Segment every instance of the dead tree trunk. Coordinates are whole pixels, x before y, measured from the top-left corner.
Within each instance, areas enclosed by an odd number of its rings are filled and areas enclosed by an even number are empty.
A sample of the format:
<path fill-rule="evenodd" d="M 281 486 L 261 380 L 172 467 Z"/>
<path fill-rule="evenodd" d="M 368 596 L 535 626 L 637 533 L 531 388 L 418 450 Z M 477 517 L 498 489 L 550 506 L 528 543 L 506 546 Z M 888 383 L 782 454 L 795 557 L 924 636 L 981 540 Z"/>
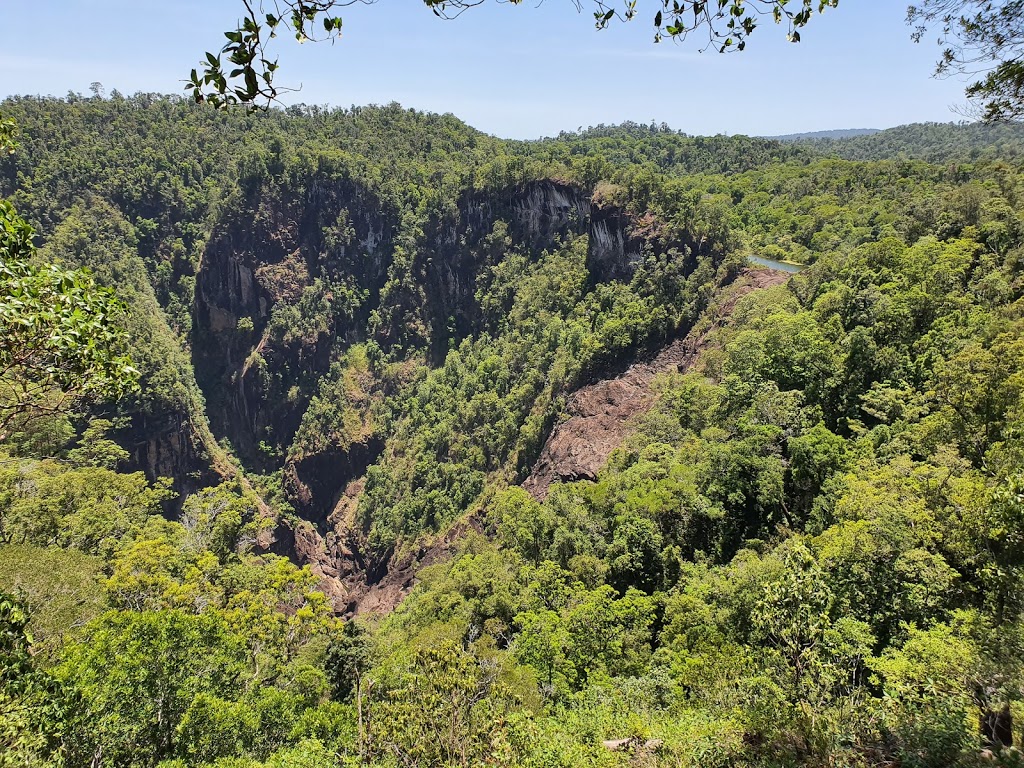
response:
<path fill-rule="evenodd" d="M 1008 704 L 1004 704 L 1000 710 L 995 710 L 987 708 L 983 709 L 979 719 L 979 724 L 982 737 L 985 744 L 989 749 L 998 750 L 1013 747 L 1013 728 L 1012 715 Z"/>

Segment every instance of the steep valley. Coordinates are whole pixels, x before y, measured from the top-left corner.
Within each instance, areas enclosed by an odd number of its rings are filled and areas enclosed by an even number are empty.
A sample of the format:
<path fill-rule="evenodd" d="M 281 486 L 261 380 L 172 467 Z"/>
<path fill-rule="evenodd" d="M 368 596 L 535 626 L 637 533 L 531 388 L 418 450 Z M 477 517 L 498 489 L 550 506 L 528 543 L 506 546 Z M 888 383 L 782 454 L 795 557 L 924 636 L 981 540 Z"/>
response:
<path fill-rule="evenodd" d="M 866 134 L 776 141 L 739 136 L 695 137 L 654 125 L 603 126 L 524 143 L 488 136 L 454 117 L 391 106 L 217 111 L 176 97 L 11 97 L 0 108 L 19 128 L 17 151 L 0 156 L 0 355 L 0 579 L 0 766 L 10 752 L 34 768 L 468 768 L 706 768 L 1016 766 L 1024 685 L 1024 136 L 1024 127 L 922 124 Z"/>
<path fill-rule="evenodd" d="M 412 584 L 410 577 L 423 562 L 436 560 L 435 545 L 412 545 L 419 554 L 368 547 L 366 521 L 357 514 L 368 468 L 382 459 L 391 436 L 371 411 L 384 398 L 402 398 L 403 375 L 386 382 L 364 375 L 356 432 L 308 447 L 295 439 L 305 413 L 332 366 L 352 348 L 370 344 L 383 351 L 414 343 L 416 365 L 440 366 L 451 349 L 496 327 L 503 319 L 478 301 L 481 283 L 503 267 L 508 251 L 522 256 L 526 269 L 573 237 L 585 244 L 586 292 L 611 282 L 629 284 L 646 249 L 648 258 L 672 253 L 682 277 L 693 271 L 702 257 L 720 261 L 723 255 L 693 251 L 693 238 L 686 232 L 675 242 L 643 235 L 625 210 L 596 201 L 584 187 L 551 180 L 538 180 L 510 189 L 462 194 L 448 216 L 429 221 L 410 246 L 415 258 L 395 263 L 403 234 L 397 212 L 388 213 L 372 191 L 346 183 L 343 169 L 318 167 L 309 177 L 289 178 L 294 190 L 267 179 L 223 215 L 201 257 L 197 273 L 192 332 L 193 360 L 214 434 L 227 440 L 245 466 L 281 474 L 284 497 L 297 516 L 282 518 L 270 550 L 314 567 L 339 610 L 358 608 L 368 593 L 379 610 L 391 610 Z M 544 393 L 552 400 L 572 396 L 573 381 L 602 377 L 601 367 L 580 370 Z M 441 535 L 477 502 L 469 496 L 453 516 L 425 527 L 425 534 Z M 499 455 L 487 470 L 515 481 L 520 471 Z M 401 580 L 401 588 L 381 600 L 378 582 Z M 610 428 L 622 433 L 631 414 L 622 413 Z M 546 425 L 558 417 L 551 404 L 541 415 Z M 546 435 L 541 431 L 524 451 L 535 451 Z"/>

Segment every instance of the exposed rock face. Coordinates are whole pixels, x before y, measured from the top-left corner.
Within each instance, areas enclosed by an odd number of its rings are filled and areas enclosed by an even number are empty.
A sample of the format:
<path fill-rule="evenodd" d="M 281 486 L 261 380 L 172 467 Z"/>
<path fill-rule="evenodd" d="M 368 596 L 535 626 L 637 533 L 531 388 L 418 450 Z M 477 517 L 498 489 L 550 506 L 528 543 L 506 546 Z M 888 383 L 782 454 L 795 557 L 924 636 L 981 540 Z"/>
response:
<path fill-rule="evenodd" d="M 355 341 L 365 337 L 365 321 L 370 312 L 380 308 L 380 292 L 393 258 L 399 213 L 388 209 L 372 192 L 351 183 L 314 179 L 296 193 L 268 184 L 257 189 L 219 224 L 204 254 L 197 278 L 193 344 L 198 379 L 210 403 L 214 432 L 227 436 L 246 461 L 259 462 L 258 443 L 271 431 L 275 445 L 284 449 L 297 428 L 309 397 L 289 397 L 295 385 L 314 380 L 328 367 L 330 350 L 339 334 Z M 424 315 L 439 355 L 447 349 L 451 332 L 458 338 L 472 332 L 478 319 L 474 298 L 477 274 L 486 264 L 478 246 L 499 220 L 507 222 L 513 242 L 533 252 L 552 246 L 558 236 L 586 231 L 591 206 L 588 195 L 576 187 L 553 181 L 541 181 L 500 192 L 467 194 L 450 217 L 434 221 L 417 244 L 411 276 L 421 287 L 425 305 L 414 309 Z M 352 324 L 297 344 L 285 344 L 266 333 L 274 306 L 295 303 L 315 280 L 347 280 L 368 295 Z M 340 214 L 351 230 L 343 246 L 329 243 L 324 232 L 337 224 Z"/>
<path fill-rule="evenodd" d="M 363 441 L 352 444 L 345 449 L 336 447 L 286 464 L 284 474 L 285 491 L 293 505 L 304 513 L 304 517 L 322 530 L 328 526 L 328 517 L 337 505 L 339 492 L 354 479 L 363 476 L 368 468 L 380 455 L 384 447 L 384 441 L 380 436 L 372 435 Z"/>
<path fill-rule="evenodd" d="M 364 544 L 353 519 L 359 495 L 363 491 L 364 480 L 360 478 L 348 484 L 328 519 L 326 532 L 306 521 L 278 525 L 273 541 L 265 546 L 272 552 L 288 557 L 298 564 L 309 566 L 311 571 L 320 578 L 321 587 L 339 614 L 386 614 L 391 612 L 415 586 L 417 574 L 421 569 L 448 559 L 454 554 L 460 541 L 471 531 L 482 532 L 481 522 L 472 517 L 457 524 L 433 541 L 401 554 L 390 553 L 386 558 L 374 560 L 363 556 Z"/>
<path fill-rule="evenodd" d="M 380 290 L 390 260 L 398 213 L 387 209 L 372 192 L 348 181 L 313 179 L 295 193 L 269 184 L 253 192 L 216 227 L 197 274 L 193 348 L 197 378 L 208 399 L 211 424 L 216 434 L 227 435 L 242 458 L 258 466 L 266 459 L 259 450 L 261 440 L 283 449 L 297 430 L 311 388 L 330 363 L 330 352 L 336 337 L 354 333 L 368 310 L 363 309 L 352 326 L 313 330 L 313 338 L 276 338 L 268 327 L 273 308 L 278 304 L 295 305 L 315 280 L 332 281 L 355 280 L 355 287 L 372 294 Z"/>
<path fill-rule="evenodd" d="M 632 419 L 648 410 L 656 399 L 650 385 L 655 375 L 665 372 L 687 370 L 697 353 L 688 337 L 673 342 L 650 360 L 635 363 L 619 376 L 583 387 L 570 397 L 567 407 L 568 419 L 554 428 L 523 487 L 537 499 L 544 499 L 552 482 L 593 480 L 612 452 L 632 430 Z"/>
<path fill-rule="evenodd" d="M 427 232 L 417 262 L 427 302 L 425 307 L 436 359 L 440 359 L 447 350 L 449 331 L 458 339 L 476 330 L 479 319 L 478 307 L 475 301 L 476 280 L 482 268 L 489 266 L 488 255 L 478 247 L 483 239 L 492 232 L 496 221 L 507 222 L 509 236 L 516 245 L 533 254 L 553 246 L 556 238 L 587 231 L 591 206 L 589 197 L 582 189 L 563 183 L 549 180 L 533 182 L 524 187 L 486 193 L 475 192 L 465 195 L 451 217 L 435 222 L 433 228 Z"/>
<path fill-rule="evenodd" d="M 381 291 L 393 262 L 400 217 L 369 190 L 350 182 L 313 177 L 293 191 L 264 180 L 216 226 L 197 275 L 193 346 L 197 379 L 207 398 L 213 433 L 227 437 L 247 465 L 268 470 L 281 464 L 266 451 L 284 453 L 297 429 L 316 383 L 329 366 L 339 336 L 349 343 L 367 339 L 367 319 L 373 310 L 389 317 Z M 476 331 L 481 317 L 475 299 L 477 277 L 491 257 L 481 245 L 499 220 L 505 222 L 514 244 L 533 254 L 553 246 L 557 238 L 594 230 L 594 207 L 586 190 L 548 179 L 500 191 L 466 193 L 451 213 L 430 223 L 415 246 L 410 278 L 420 289 L 420 296 L 390 295 L 388 301 L 407 308 L 390 313 L 399 327 L 383 330 L 383 342 L 407 332 L 409 312 L 425 322 L 435 361 L 442 359 L 451 342 Z M 279 339 L 270 323 L 276 305 L 295 305 L 316 280 L 345 282 L 364 292 L 365 298 L 352 319 L 302 339 Z M 318 477 L 332 477 L 331 481 L 314 480 L 304 467 L 291 467 L 285 475 L 292 501 L 313 519 L 323 520 L 343 487 L 376 458 L 377 443 L 307 463 Z M 623 248 L 598 246 L 597 260 L 608 274 L 628 278 L 633 264 Z M 625 214 L 602 213 L 599 242 L 627 243 Z M 348 229 L 339 243 L 326 235 L 340 222 Z"/>
<path fill-rule="evenodd" d="M 488 233 L 496 220 L 508 221 L 513 239 L 532 251 L 551 246 L 555 237 L 571 232 L 580 233 L 586 228 L 591 208 L 590 198 L 585 191 L 575 186 L 554 180 L 530 182 L 522 188 L 511 188 L 495 193 L 474 193 L 467 195 L 460 207 L 465 212 L 462 217 L 466 231 L 473 232 L 477 238 Z"/>
<path fill-rule="evenodd" d="M 369 338 L 369 314 L 377 312 L 376 341 L 399 344 L 412 325 L 429 341 L 434 361 L 441 360 L 452 342 L 480 330 L 481 312 L 475 298 L 478 276 L 501 255 L 489 252 L 488 239 L 499 220 L 515 246 L 537 256 L 567 235 L 589 233 L 588 263 L 594 281 L 629 280 L 648 241 L 655 250 L 663 247 L 621 209 L 593 204 L 589 191 L 552 179 L 503 190 L 467 192 L 452 210 L 427 222 L 419 233 L 402 230 L 400 213 L 341 173 L 322 177 L 316 173 L 291 190 L 267 178 L 248 189 L 248 197 L 228 209 L 206 248 L 197 277 L 192 348 L 197 378 L 207 398 L 212 429 L 218 437 L 226 436 L 247 466 L 268 470 L 283 466 L 284 491 L 304 521 L 279 528 L 269 548 L 314 568 L 339 610 L 382 610 L 395 605 L 410 587 L 417 569 L 453 550 L 455 539 L 446 538 L 418 552 L 369 560 L 355 512 L 365 473 L 382 452 L 385 440 L 370 429 L 349 446 L 332 445 L 283 460 L 318 383 L 338 350 Z M 607 445 L 590 457 L 578 456 L 578 476 L 590 476 L 620 439 L 631 414 L 650 404 L 638 370 L 625 379 L 609 381 L 573 399 L 580 414 L 600 411 Z M 363 297 L 355 312 L 295 338 L 272 323 L 276 308 L 295 308 L 301 325 L 303 297 L 321 285 L 352 285 Z M 567 466 L 554 447 L 545 460 L 557 467 Z M 556 438 L 573 451 L 570 426 Z M 668 363 L 659 357 L 645 376 Z"/>
<path fill-rule="evenodd" d="M 781 284 L 789 277 L 785 273 L 764 269 L 746 269 L 728 289 L 725 295 L 685 337 L 671 342 L 653 357 L 633 364 L 621 375 L 582 387 L 570 397 L 567 407 L 568 418 L 554 428 L 523 487 L 538 499 L 545 499 L 552 483 L 594 479 L 611 454 L 633 430 L 636 418 L 649 410 L 657 398 L 650 385 L 657 374 L 671 372 L 686 372 L 705 348 L 712 332 L 726 323 L 737 299 L 755 289 Z"/>
<path fill-rule="evenodd" d="M 359 274 L 364 285 L 380 288 L 390 256 L 388 246 L 397 222 L 397 212 L 388 210 L 372 192 L 349 181 L 313 180 L 296 192 L 267 185 L 252 193 L 246 201 L 219 223 L 204 254 L 197 280 L 196 313 L 197 329 L 214 333 L 213 341 L 225 342 L 215 334 L 236 329 L 239 318 L 248 317 L 257 325 L 268 318 L 271 307 L 278 301 L 294 301 L 314 277 Z M 327 244 L 324 230 L 336 226 L 341 212 L 352 231 L 340 242 Z"/>
<path fill-rule="evenodd" d="M 646 251 L 657 253 L 674 249 L 685 255 L 694 256 L 706 255 L 714 249 L 715 245 L 704 237 L 696 238 L 689 232 L 668 231 L 648 213 L 636 220 L 624 209 L 616 205 L 597 201 L 590 206 L 587 267 L 592 284 L 617 280 L 629 280 L 634 274 Z"/>
<path fill-rule="evenodd" d="M 591 211 L 589 234 L 587 266 L 591 281 L 595 283 L 631 279 L 641 255 L 642 240 L 634 235 L 632 222 L 622 209 L 594 204 Z"/>
<path fill-rule="evenodd" d="M 162 477 L 174 479 L 179 501 L 196 490 L 216 484 L 222 479 L 204 451 L 202 438 L 186 412 L 171 412 L 156 416 L 135 415 L 129 428 L 118 433 L 118 440 L 129 449 L 131 466 L 143 471 L 150 480 Z"/>

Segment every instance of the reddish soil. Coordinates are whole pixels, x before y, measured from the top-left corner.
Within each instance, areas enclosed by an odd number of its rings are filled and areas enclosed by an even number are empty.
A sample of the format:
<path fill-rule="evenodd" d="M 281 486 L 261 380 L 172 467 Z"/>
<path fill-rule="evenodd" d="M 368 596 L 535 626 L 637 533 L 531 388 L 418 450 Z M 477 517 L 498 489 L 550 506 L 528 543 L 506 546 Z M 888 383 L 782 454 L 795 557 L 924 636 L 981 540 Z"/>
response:
<path fill-rule="evenodd" d="M 424 568 L 449 559 L 456 551 L 460 542 L 471 530 L 481 532 L 482 526 L 476 517 L 471 515 L 455 524 L 432 540 L 422 540 L 417 548 L 388 557 L 385 562 L 373 563 L 364 558 L 365 545 L 355 520 L 355 510 L 366 479 L 361 478 L 349 484 L 328 522 L 334 527 L 325 536 L 310 523 L 303 521 L 293 527 L 283 524 L 275 532 L 276 541 L 268 549 L 288 554 L 301 564 L 306 565 L 320 580 L 320 587 L 331 602 L 336 613 L 348 616 L 357 614 L 383 616 L 393 611 L 415 586 L 417 574 Z"/>
<path fill-rule="evenodd" d="M 538 499 L 544 499 L 552 482 L 594 478 L 611 453 L 633 430 L 636 417 L 650 409 L 657 397 L 650 384 L 659 373 L 688 370 L 707 346 L 714 331 L 725 325 L 738 299 L 754 290 L 782 284 L 790 275 L 762 268 L 744 270 L 738 278 L 724 290 L 687 336 L 674 340 L 652 358 L 636 362 L 620 375 L 579 389 L 569 398 L 568 418 L 554 429 L 531 473 L 522 486 Z M 482 531 L 480 521 L 472 514 L 432 540 L 422 542 L 417 549 L 392 556 L 384 563 L 370 563 L 364 559 L 365 546 L 355 514 L 364 479 L 350 482 L 327 521 L 329 531 L 324 535 L 308 522 L 289 529 L 283 526 L 275 533 L 276 543 L 269 545 L 270 550 L 288 554 L 320 576 L 321 586 L 339 614 L 385 615 L 391 612 L 412 590 L 421 569 L 450 558 L 469 531 Z"/>
<path fill-rule="evenodd" d="M 585 479 L 593 480 L 610 455 L 633 430 L 636 418 L 649 410 L 657 398 L 650 384 L 659 373 L 686 372 L 708 344 L 711 333 L 726 324 L 738 299 L 756 289 L 782 284 L 790 275 L 763 268 L 747 268 L 724 292 L 720 300 L 712 305 L 687 336 L 673 341 L 652 358 L 635 363 L 617 377 L 600 381 L 577 390 L 570 398 L 567 407 L 568 418 L 553 430 L 523 487 L 538 499 L 544 500 L 552 483 Z"/>

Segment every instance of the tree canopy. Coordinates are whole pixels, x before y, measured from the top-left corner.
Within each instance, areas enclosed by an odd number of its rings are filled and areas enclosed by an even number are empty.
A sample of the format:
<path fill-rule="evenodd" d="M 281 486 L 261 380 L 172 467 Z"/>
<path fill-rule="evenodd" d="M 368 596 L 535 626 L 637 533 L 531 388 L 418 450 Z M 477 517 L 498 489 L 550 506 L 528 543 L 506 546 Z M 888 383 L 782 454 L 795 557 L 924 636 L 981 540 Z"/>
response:
<path fill-rule="evenodd" d="M 848 139 L 786 143 L 747 137 L 691 137 L 658 125 L 600 126 L 536 142 L 500 141 L 457 120 L 397 106 L 215 111 L 181 97 L 95 95 L 9 99 L 1 106 L 20 124 L 23 151 L 0 159 L 0 190 L 41 233 L 29 263 L 84 268 L 119 295 L 142 391 L 53 431 L 34 424 L 0 449 L 0 764 L 113 768 L 463 768 L 484 763 L 505 768 L 977 766 L 981 747 L 993 750 L 993 764 L 1014 764 L 1024 683 L 1024 172 L 1024 125 L 916 125 Z M 747 255 L 786 261 L 792 275 L 751 266 Z"/>
<path fill-rule="evenodd" d="M 0 200 L 0 443 L 33 419 L 69 411 L 79 400 L 119 396 L 137 386 L 137 373 L 126 353 L 127 335 L 119 320 L 126 308 L 110 288 L 100 287 L 88 270 L 73 270 L 54 264 L 42 264 L 32 261 L 34 232 L 7 201 Z"/>

